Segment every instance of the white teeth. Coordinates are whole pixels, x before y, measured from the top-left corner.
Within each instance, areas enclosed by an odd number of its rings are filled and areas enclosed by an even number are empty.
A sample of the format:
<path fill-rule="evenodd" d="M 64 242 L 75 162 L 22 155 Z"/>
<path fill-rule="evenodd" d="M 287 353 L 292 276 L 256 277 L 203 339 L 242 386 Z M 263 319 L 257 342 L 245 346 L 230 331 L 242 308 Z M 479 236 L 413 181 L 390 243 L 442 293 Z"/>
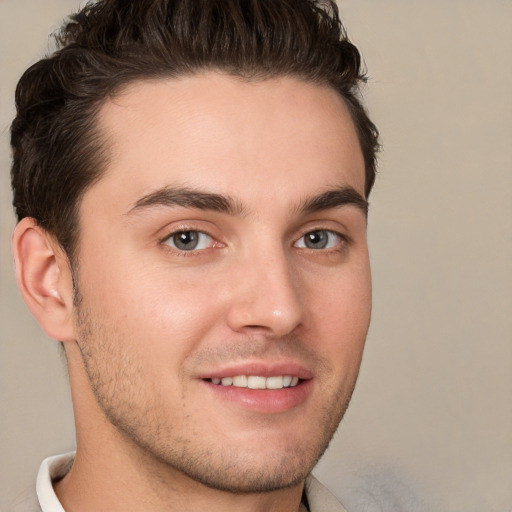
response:
<path fill-rule="evenodd" d="M 290 375 L 282 376 L 273 376 L 269 377 L 257 376 L 238 375 L 233 377 L 216 378 L 212 378 L 211 382 L 218 385 L 239 387 L 253 389 L 280 389 L 288 387 L 293 387 L 297 385 L 299 381 L 299 377 Z"/>
<path fill-rule="evenodd" d="M 283 388 L 283 377 L 281 376 L 276 376 L 274 377 L 268 377 L 266 380 L 266 385 L 267 389 L 279 389 Z"/>
<path fill-rule="evenodd" d="M 255 376 L 248 376 L 247 381 L 247 387 L 251 389 L 265 389 L 266 387 L 266 379 L 265 377 Z"/>
<path fill-rule="evenodd" d="M 240 375 L 242 376 L 237 376 L 233 377 L 233 386 L 240 387 L 247 387 L 248 385 L 248 377 L 245 375 Z"/>

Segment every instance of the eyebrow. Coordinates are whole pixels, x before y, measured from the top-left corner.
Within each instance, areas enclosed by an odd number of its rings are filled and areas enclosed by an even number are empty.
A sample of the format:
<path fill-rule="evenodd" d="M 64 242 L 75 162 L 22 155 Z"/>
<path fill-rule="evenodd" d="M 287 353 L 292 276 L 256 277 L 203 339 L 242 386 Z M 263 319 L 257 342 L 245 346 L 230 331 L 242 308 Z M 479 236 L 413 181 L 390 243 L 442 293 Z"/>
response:
<path fill-rule="evenodd" d="M 354 206 L 363 212 L 367 217 L 369 205 L 368 202 L 360 193 L 350 186 L 342 186 L 336 189 L 327 191 L 307 199 L 299 206 L 298 211 L 305 213 L 313 213 L 324 210 L 332 209 L 344 206 Z"/>
<path fill-rule="evenodd" d="M 152 207 L 164 206 L 165 207 L 174 207 L 178 206 L 192 209 L 207 210 L 235 215 L 243 215 L 245 210 L 242 204 L 229 196 L 213 193 L 200 191 L 184 187 L 166 187 L 148 194 L 139 199 L 127 214 L 129 214 Z"/>
<path fill-rule="evenodd" d="M 180 207 L 218 212 L 240 216 L 245 214 L 246 210 L 242 203 L 226 195 L 201 191 L 184 187 L 165 187 L 140 198 L 128 212 L 130 214 L 153 207 Z M 364 197 L 351 186 L 343 186 L 338 188 L 330 190 L 307 199 L 298 205 L 296 211 L 301 213 L 308 214 L 344 206 L 354 206 L 363 212 L 366 217 L 368 210 L 368 203 Z"/>

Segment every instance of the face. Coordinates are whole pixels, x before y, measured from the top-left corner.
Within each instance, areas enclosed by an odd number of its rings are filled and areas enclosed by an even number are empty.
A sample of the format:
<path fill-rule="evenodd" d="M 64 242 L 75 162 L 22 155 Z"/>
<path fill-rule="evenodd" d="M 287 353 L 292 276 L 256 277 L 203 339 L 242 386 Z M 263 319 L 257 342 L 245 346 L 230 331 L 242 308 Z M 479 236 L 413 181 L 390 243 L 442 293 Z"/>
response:
<path fill-rule="evenodd" d="M 363 158 L 347 108 L 334 90 L 290 78 L 250 82 L 212 73 L 178 79 L 135 83 L 103 107 L 98 120 L 112 150 L 105 175 L 85 193 L 81 206 L 78 281 L 80 296 L 76 314 L 77 340 L 87 377 L 98 407 L 121 435 L 116 442 L 136 444 L 148 457 L 211 487 L 237 492 L 266 491 L 296 484 L 303 480 L 327 446 L 348 404 L 357 376 L 370 315 L 370 276 L 367 249 Z"/>

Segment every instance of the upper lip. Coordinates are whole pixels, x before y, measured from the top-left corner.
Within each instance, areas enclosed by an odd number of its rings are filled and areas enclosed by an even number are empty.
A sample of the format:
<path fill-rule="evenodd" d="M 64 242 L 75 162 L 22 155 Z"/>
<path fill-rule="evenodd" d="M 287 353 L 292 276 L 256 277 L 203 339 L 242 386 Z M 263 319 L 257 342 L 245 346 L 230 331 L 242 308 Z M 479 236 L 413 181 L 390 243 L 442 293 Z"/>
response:
<path fill-rule="evenodd" d="M 303 380 L 312 379 L 313 373 L 302 365 L 295 362 L 278 362 L 274 363 L 264 362 L 245 362 L 243 363 L 236 363 L 205 371 L 200 374 L 198 378 L 205 379 L 231 377 L 243 375 L 268 377 L 277 376 L 296 376 Z"/>

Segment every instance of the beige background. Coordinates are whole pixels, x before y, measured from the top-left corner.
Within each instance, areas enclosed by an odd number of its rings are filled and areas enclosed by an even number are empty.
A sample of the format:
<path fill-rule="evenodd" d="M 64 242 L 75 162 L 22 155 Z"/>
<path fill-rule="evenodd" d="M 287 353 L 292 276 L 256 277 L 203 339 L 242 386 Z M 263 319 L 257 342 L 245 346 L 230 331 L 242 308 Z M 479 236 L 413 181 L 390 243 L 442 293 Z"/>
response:
<path fill-rule="evenodd" d="M 371 201 L 370 234 L 374 280 L 374 316 L 360 378 L 351 408 L 316 474 L 343 500 L 349 511 L 512 512 L 512 29 L 512 2 L 503 0 L 341 0 L 341 9 L 350 35 L 363 51 L 372 77 L 366 98 L 385 142 L 378 181 Z M 59 25 L 60 18 L 79 4 L 76 0 L 0 0 L 0 167 L 1 239 L 0 350 L 0 511 L 9 511 L 8 504 L 32 487 L 41 458 L 73 448 L 74 437 L 65 370 L 54 341 L 47 340 L 25 308 L 15 287 L 9 242 L 14 222 L 10 207 L 8 127 L 13 114 L 12 94 L 18 76 L 44 50 L 48 33 Z"/>

